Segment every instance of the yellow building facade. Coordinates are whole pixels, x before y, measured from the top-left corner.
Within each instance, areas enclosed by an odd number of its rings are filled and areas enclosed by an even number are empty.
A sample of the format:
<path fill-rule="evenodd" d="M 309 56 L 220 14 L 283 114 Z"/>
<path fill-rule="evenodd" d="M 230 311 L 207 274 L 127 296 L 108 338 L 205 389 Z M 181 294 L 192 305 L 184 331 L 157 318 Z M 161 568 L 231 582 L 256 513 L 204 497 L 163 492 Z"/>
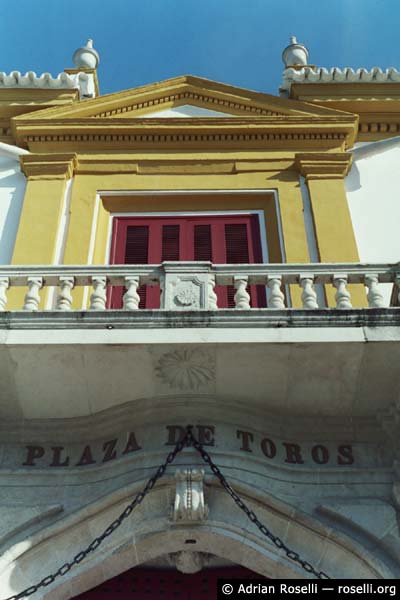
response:
<path fill-rule="evenodd" d="M 280 98 L 189 75 L 102 96 L 99 92 L 96 71 L 98 56 L 90 43 L 78 54 L 77 63 L 47 86 L 30 88 L 28 74 L 12 87 L 4 77 L 0 86 L 1 156 L 5 177 L 16 177 L 0 210 L 0 253 L 4 258 L 0 271 L 2 402 L 0 511 L 4 518 L 0 597 L 13 597 L 56 572 L 49 584 L 34 590 L 34 598 L 96 598 L 111 579 L 115 596 L 118 577 L 151 577 L 155 599 L 161 577 L 183 572 L 185 597 L 201 572 L 206 586 L 202 597 L 212 598 L 217 574 L 243 577 L 250 572 L 269 578 L 397 578 L 399 574 L 398 489 L 399 324 L 397 260 L 366 261 L 360 253 L 362 235 L 349 188 L 350 174 L 361 172 L 359 191 L 368 189 L 356 154 L 391 143 L 400 127 L 399 81 L 374 74 L 326 74 L 309 65 L 305 47 L 293 40 L 284 53 L 285 71 Z M 188 425 L 237 493 L 280 540 L 277 545 L 242 514 L 192 445 L 183 446 L 174 464 L 135 510 L 128 511 L 113 534 L 107 534 L 65 573 L 58 570 L 99 536 L 139 491 L 184 434 Z M 166 585 L 163 598 L 173 598 L 172 588 Z"/>

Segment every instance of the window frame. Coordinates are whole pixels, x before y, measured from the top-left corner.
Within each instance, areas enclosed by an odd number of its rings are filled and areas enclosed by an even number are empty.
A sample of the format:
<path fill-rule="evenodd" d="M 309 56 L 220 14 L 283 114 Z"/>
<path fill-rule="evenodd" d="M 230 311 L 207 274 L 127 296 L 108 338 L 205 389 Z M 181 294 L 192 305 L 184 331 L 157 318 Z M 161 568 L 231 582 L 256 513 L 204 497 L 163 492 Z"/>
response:
<path fill-rule="evenodd" d="M 266 232 L 265 216 L 263 210 L 226 210 L 208 211 L 179 211 L 153 212 L 149 211 L 143 212 L 125 212 L 111 213 L 109 223 L 107 238 L 106 259 L 105 264 L 112 264 L 110 261 L 112 253 L 112 241 L 115 218 L 142 218 L 144 219 L 154 217 L 166 217 L 179 219 L 181 217 L 206 217 L 222 216 L 252 216 L 254 215 L 258 217 L 258 225 L 259 229 L 262 263 L 268 263 L 269 261 Z"/>

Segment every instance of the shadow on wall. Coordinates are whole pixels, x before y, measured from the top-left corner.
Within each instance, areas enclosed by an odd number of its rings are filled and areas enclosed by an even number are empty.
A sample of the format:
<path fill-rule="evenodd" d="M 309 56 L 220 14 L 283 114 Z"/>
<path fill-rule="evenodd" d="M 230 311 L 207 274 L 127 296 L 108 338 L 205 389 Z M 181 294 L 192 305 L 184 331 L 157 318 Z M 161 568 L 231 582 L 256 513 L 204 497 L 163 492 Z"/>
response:
<path fill-rule="evenodd" d="M 19 163 L 14 160 L 0 156 L 0 264 L 9 264 L 11 260 L 20 218 L 25 190 L 26 182 L 24 175 L 20 171 Z"/>
<path fill-rule="evenodd" d="M 346 188 L 348 192 L 352 192 L 361 189 L 362 185 L 361 184 L 361 179 L 359 170 L 357 165 L 356 162 L 353 162 L 349 175 L 347 176 L 346 183 Z"/>

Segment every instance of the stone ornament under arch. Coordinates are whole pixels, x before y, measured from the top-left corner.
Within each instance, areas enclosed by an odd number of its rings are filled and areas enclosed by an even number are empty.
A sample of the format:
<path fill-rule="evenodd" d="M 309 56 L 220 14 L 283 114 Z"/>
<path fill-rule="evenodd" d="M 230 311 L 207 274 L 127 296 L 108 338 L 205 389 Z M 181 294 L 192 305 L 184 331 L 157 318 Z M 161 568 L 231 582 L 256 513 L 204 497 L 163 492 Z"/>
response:
<path fill-rule="evenodd" d="M 176 524 L 171 520 L 170 511 L 174 501 L 175 491 L 174 479 L 170 477 L 161 481 L 120 527 L 94 552 L 65 576 L 35 595 L 35 600 L 68 600 L 133 567 L 145 564 L 162 556 L 187 550 L 210 554 L 274 579 L 307 577 L 306 573 L 268 542 L 214 479 L 206 479 L 206 494 L 209 513 L 207 520 L 195 525 Z M 17 593 L 54 571 L 84 548 L 120 514 L 130 499 L 141 489 L 142 485 L 135 484 L 108 496 L 39 532 L 15 546 L 3 556 L 2 596 L 6 597 Z M 352 539 L 327 527 L 287 504 L 242 484 L 235 484 L 235 489 L 265 524 L 289 546 L 300 553 L 302 557 L 334 578 L 390 578 L 394 576 L 382 561 Z"/>

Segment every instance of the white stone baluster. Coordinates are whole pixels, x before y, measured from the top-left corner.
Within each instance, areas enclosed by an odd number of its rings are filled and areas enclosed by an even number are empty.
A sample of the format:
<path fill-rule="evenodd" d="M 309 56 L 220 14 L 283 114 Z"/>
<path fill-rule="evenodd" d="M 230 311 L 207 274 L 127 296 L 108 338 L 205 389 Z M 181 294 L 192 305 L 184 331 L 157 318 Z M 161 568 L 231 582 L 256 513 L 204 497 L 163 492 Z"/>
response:
<path fill-rule="evenodd" d="M 43 285 L 43 277 L 28 277 L 27 281 L 28 287 L 28 291 L 25 296 L 23 310 L 30 311 L 37 311 L 39 307 L 40 299 L 39 291 Z"/>
<path fill-rule="evenodd" d="M 211 310 L 218 310 L 217 300 L 217 296 L 214 289 L 215 287 L 215 275 L 210 274 L 208 277 L 208 309 Z"/>
<path fill-rule="evenodd" d="M 74 277 L 59 277 L 59 285 L 60 291 L 58 295 L 55 309 L 65 311 L 71 310 L 73 298 L 72 299 L 71 291 L 74 286 Z"/>
<path fill-rule="evenodd" d="M 9 287 L 9 278 L 0 278 L 0 311 L 4 311 L 6 310 L 7 300 L 7 296 L 6 291 Z"/>
<path fill-rule="evenodd" d="M 337 274 L 333 276 L 333 285 L 337 291 L 335 295 L 336 305 L 336 309 L 352 309 L 351 296 L 347 288 L 347 283 L 348 279 L 347 275 L 339 275 Z"/>
<path fill-rule="evenodd" d="M 106 288 L 107 278 L 99 276 L 98 277 L 94 276 L 92 279 L 93 291 L 90 298 L 90 310 L 105 310 L 106 306 Z"/>
<path fill-rule="evenodd" d="M 237 291 L 236 292 L 234 297 L 235 305 L 235 309 L 245 310 L 250 308 L 250 296 L 246 290 L 248 283 L 248 276 L 234 276 L 234 286 Z"/>
<path fill-rule="evenodd" d="M 140 297 L 137 291 L 140 282 L 139 280 L 139 276 L 132 277 L 125 277 L 125 285 L 127 290 L 123 297 L 123 310 L 137 310 L 139 307 Z"/>
<path fill-rule="evenodd" d="M 281 277 L 272 276 L 268 276 L 267 280 L 267 284 L 270 291 L 270 295 L 268 305 L 269 308 L 278 309 L 285 309 L 284 299 L 284 295 L 281 290 L 282 281 Z"/>
<path fill-rule="evenodd" d="M 302 301 L 302 305 L 304 309 L 318 309 L 317 295 L 314 288 L 314 275 L 306 273 L 300 275 L 300 286 L 303 290 L 301 297 Z"/>
<path fill-rule="evenodd" d="M 370 274 L 365 277 L 365 284 L 368 288 L 368 295 L 367 295 L 369 307 L 374 308 L 380 308 L 385 306 L 384 298 L 379 288 L 379 278 L 377 274 Z"/>

